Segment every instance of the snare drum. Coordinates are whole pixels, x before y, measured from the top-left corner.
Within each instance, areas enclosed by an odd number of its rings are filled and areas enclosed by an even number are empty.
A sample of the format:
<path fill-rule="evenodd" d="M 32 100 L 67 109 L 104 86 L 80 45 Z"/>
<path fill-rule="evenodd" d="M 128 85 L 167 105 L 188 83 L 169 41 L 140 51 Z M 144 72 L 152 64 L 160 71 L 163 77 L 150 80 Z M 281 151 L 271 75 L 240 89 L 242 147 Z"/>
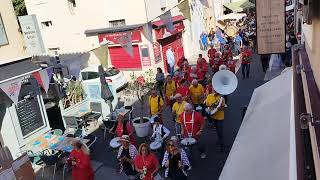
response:
<path fill-rule="evenodd" d="M 112 139 L 109 144 L 111 148 L 116 149 L 120 147 L 121 145 L 120 141 L 120 137 L 116 137 Z"/>
<path fill-rule="evenodd" d="M 194 138 L 190 137 L 189 138 L 185 138 L 181 140 L 181 144 L 185 146 L 190 146 L 195 144 L 196 142 L 196 140 Z"/>
<path fill-rule="evenodd" d="M 162 143 L 161 141 L 160 141 L 155 141 L 151 143 L 150 144 L 150 149 L 154 151 L 157 151 L 160 147 L 161 149 Z"/>

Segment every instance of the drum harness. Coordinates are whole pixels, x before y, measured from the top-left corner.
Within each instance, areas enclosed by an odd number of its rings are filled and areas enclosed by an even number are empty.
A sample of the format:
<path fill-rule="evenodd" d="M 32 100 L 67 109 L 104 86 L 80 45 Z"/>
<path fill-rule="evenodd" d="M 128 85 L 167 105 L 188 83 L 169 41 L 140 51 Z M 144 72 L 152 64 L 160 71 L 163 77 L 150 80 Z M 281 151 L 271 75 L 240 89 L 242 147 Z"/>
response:
<path fill-rule="evenodd" d="M 184 122 L 184 125 L 186 130 L 188 134 L 188 137 L 191 138 L 193 134 L 194 120 L 194 109 L 192 112 L 192 118 L 190 122 L 186 122 L 186 114 L 184 111 L 184 120 L 183 118 Z M 190 123 L 188 124 L 192 123 L 192 126 L 191 133 L 189 132 L 187 128 L 186 123 Z"/>

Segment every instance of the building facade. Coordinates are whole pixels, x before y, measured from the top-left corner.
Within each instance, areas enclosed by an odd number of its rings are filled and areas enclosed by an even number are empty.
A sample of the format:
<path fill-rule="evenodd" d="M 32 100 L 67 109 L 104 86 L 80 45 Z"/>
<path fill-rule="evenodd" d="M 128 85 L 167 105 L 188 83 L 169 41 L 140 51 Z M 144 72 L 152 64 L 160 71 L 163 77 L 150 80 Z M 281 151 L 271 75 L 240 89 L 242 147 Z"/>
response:
<path fill-rule="evenodd" d="M 202 31 L 206 30 L 203 9 L 203 5 L 200 0 L 189 0 L 189 7 L 191 14 L 191 21 L 185 19 L 177 6 L 180 1 L 176 0 L 137 0 L 133 1 L 129 0 L 95 0 L 94 2 L 81 0 L 57 0 L 53 1 L 45 0 L 35 1 L 29 0 L 25 0 L 28 13 L 36 15 L 47 52 L 56 51 L 59 53 L 71 53 L 87 51 L 99 47 L 104 40 L 108 43 L 109 65 L 114 66 L 126 71 L 136 71 L 141 72 L 159 67 L 166 69 L 167 64 L 165 55 L 168 48 L 172 47 L 174 50 L 176 61 L 183 56 L 191 57 L 200 50 L 199 38 Z M 125 32 L 130 32 L 132 35 L 134 56 L 130 56 L 115 39 Z M 175 28 L 175 32 L 170 35 L 166 34 L 164 23 L 160 21 L 159 16 L 170 9 L 173 19 Z"/>
<path fill-rule="evenodd" d="M 17 157 L 19 152 L 23 151 L 27 144 L 40 135 L 50 130 L 50 126 L 48 120 L 41 93 L 37 80 L 33 77 L 33 73 L 37 73 L 41 69 L 31 62 L 31 57 L 27 54 L 22 35 L 20 31 L 11 0 L 1 0 L 0 5 L 0 85 L 0 146 L 7 146 L 15 159 Z"/>
<path fill-rule="evenodd" d="M 19 28 L 17 18 L 14 13 L 14 9 L 12 4 L 10 0 L 4 0 L 0 1 L 0 65 L 3 64 L 28 57 L 26 49 L 23 42 L 23 37 L 21 33 L 19 32 Z"/>

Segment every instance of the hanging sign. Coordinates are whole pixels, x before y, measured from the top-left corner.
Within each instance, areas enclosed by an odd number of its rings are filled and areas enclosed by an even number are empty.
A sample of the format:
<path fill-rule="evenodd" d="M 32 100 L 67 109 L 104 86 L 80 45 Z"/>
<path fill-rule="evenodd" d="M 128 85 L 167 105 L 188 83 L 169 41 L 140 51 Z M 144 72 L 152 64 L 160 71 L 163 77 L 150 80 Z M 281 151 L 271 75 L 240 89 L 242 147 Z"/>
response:
<path fill-rule="evenodd" d="M 1 85 L 0 83 L 0 87 L 9 98 L 16 104 L 18 101 L 18 99 L 20 92 L 22 82 L 22 78 L 18 78 L 16 79 L 2 83 Z"/>
<path fill-rule="evenodd" d="M 256 8 L 257 30 L 257 36 L 258 54 L 272 54 L 281 53 L 285 52 L 285 11 L 284 12 L 285 6 L 285 1 L 281 0 L 256 0 Z"/>
<path fill-rule="evenodd" d="M 161 54 L 161 50 L 160 43 L 156 42 L 153 43 L 154 56 L 155 64 L 159 63 L 159 61 L 160 63 L 162 59 Z"/>
<path fill-rule="evenodd" d="M 132 57 L 134 56 L 133 47 L 132 45 L 131 32 L 127 32 L 125 33 L 120 37 L 116 40 L 127 53 Z"/>

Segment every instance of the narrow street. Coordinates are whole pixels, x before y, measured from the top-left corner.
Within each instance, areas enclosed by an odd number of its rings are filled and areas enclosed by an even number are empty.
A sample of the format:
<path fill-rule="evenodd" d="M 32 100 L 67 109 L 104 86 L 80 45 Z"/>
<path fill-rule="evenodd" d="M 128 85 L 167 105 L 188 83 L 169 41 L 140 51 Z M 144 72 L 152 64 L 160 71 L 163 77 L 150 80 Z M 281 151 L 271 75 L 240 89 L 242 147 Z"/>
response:
<path fill-rule="evenodd" d="M 216 145 L 216 132 L 208 127 L 206 127 L 202 137 L 205 139 L 207 151 L 207 158 L 203 160 L 198 153 L 197 150 L 193 151 L 195 153 L 192 165 L 192 169 L 189 173 L 189 179 L 196 179 L 200 177 L 204 180 L 217 180 L 221 172 L 239 128 L 241 124 L 242 110 L 243 107 L 249 104 L 250 99 L 254 89 L 264 83 L 264 74 L 262 71 L 259 55 L 255 55 L 254 60 L 251 65 L 250 79 L 246 79 L 242 80 L 241 67 L 238 69 L 237 75 L 239 82 L 237 90 L 232 94 L 228 96 L 228 107 L 226 111 L 225 124 L 225 135 L 226 147 L 225 152 L 220 152 Z M 103 131 L 99 129 L 94 134 L 99 137 L 92 154 L 93 160 L 103 163 L 103 167 L 99 168 L 96 173 L 96 180 L 102 180 L 109 176 L 112 179 L 126 179 L 116 172 L 117 165 L 116 156 L 116 152 L 109 147 L 110 136 L 108 136 L 106 140 L 103 140 Z M 171 132 L 174 132 L 173 122 L 171 120 L 171 111 L 167 106 L 164 111 L 164 124 L 169 128 Z M 132 105 L 136 109 L 134 112 L 134 117 L 138 116 L 139 111 L 137 110 L 140 106 L 137 101 Z M 146 139 L 138 139 L 139 143 L 148 140 Z M 145 109 L 145 114 L 147 114 L 147 108 Z M 146 108 L 148 103 L 145 103 Z"/>

